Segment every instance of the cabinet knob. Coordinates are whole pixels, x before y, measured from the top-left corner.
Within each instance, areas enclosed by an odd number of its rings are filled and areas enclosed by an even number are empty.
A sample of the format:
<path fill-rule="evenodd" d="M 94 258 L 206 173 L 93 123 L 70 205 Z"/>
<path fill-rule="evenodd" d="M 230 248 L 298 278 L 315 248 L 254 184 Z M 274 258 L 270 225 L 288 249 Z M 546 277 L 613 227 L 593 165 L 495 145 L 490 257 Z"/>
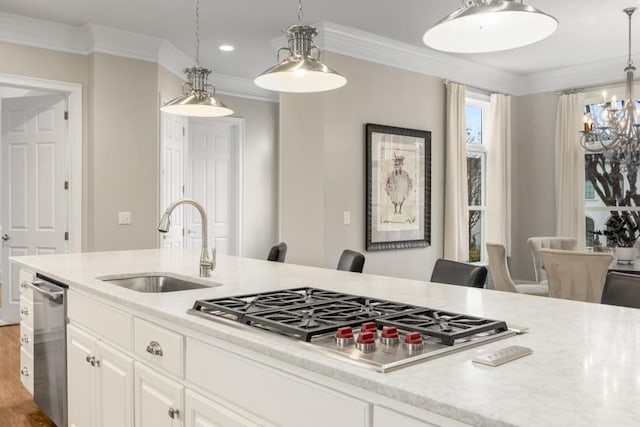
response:
<path fill-rule="evenodd" d="M 21 374 L 22 375 L 28 377 L 29 375 L 29 371 L 27 367 L 23 367 L 20 372 Z"/>
<path fill-rule="evenodd" d="M 163 352 L 161 347 L 159 343 L 156 341 L 151 341 L 148 345 L 146 349 L 147 352 L 153 355 L 159 356 L 163 356 Z"/>
<path fill-rule="evenodd" d="M 30 341 L 30 339 L 26 334 L 21 337 L 21 342 L 25 344 L 28 344 Z"/>
<path fill-rule="evenodd" d="M 99 367 L 100 365 L 100 361 L 95 358 L 94 356 L 88 355 L 87 355 L 85 360 L 94 367 Z"/>
<path fill-rule="evenodd" d="M 22 289 L 27 289 L 28 287 L 28 282 L 22 282 L 21 281 L 20 286 Z"/>
<path fill-rule="evenodd" d="M 170 407 L 168 411 L 168 415 L 173 419 L 177 418 L 179 415 L 179 409 L 178 409 L 171 407 Z"/>
<path fill-rule="evenodd" d="M 27 316 L 29 315 L 29 311 L 28 308 L 25 307 L 21 309 L 20 312 L 22 315 Z"/>

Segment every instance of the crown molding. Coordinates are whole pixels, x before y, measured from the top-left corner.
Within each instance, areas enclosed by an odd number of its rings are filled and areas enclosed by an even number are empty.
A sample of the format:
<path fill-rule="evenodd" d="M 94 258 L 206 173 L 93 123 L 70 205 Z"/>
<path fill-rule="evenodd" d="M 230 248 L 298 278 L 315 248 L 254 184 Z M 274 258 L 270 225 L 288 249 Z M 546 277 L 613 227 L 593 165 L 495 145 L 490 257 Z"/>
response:
<path fill-rule="evenodd" d="M 135 59 L 153 62 L 157 62 L 163 41 L 162 39 L 142 35 L 112 28 L 94 24 L 86 24 L 83 28 L 89 37 L 89 41 L 88 52 L 95 52 L 108 54 Z"/>
<path fill-rule="evenodd" d="M 89 41 L 85 29 L 73 26 L 2 12 L 0 12 L 0 40 L 2 41 L 34 47 L 85 55 L 88 53 L 88 47 Z"/>

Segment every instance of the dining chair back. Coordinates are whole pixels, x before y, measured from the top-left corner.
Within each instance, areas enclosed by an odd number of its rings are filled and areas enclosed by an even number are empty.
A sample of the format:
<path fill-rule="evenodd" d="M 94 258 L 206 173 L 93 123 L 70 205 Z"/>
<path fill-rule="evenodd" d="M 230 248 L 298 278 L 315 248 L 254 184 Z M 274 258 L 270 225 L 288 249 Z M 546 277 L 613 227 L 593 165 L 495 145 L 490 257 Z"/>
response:
<path fill-rule="evenodd" d="M 345 249 L 341 255 L 339 262 L 337 266 L 337 270 L 355 272 L 362 273 L 365 260 L 365 256 L 362 254 L 353 250 Z"/>
<path fill-rule="evenodd" d="M 606 277 L 604 288 L 602 295 L 601 303 L 605 304 L 636 308 L 640 308 L 640 275 L 616 272 L 609 272 Z"/>
<path fill-rule="evenodd" d="M 540 284 L 546 283 L 547 278 L 539 252 L 540 249 L 577 250 L 577 239 L 566 237 L 532 237 L 527 240 L 533 260 L 536 282 Z"/>
<path fill-rule="evenodd" d="M 597 303 L 601 302 L 606 275 L 614 257 L 607 253 L 601 253 L 547 249 L 540 249 L 539 253 L 542 259 L 548 280 L 549 292 L 550 297 Z"/>
<path fill-rule="evenodd" d="M 267 259 L 269 261 L 281 262 L 282 264 L 285 260 L 287 250 L 287 246 L 285 242 L 281 242 L 276 245 L 272 246 L 268 254 Z"/>
<path fill-rule="evenodd" d="M 512 278 L 510 274 L 507 259 L 505 245 L 496 243 L 486 243 L 489 265 L 489 270 L 493 283 L 495 289 L 502 291 L 520 293 L 539 296 L 548 296 L 548 289 L 547 285 L 535 284 L 516 283 Z"/>
<path fill-rule="evenodd" d="M 487 267 L 444 259 L 438 259 L 435 264 L 432 273 L 430 281 L 440 283 L 457 285 L 480 288 L 484 287 L 487 274 Z"/>

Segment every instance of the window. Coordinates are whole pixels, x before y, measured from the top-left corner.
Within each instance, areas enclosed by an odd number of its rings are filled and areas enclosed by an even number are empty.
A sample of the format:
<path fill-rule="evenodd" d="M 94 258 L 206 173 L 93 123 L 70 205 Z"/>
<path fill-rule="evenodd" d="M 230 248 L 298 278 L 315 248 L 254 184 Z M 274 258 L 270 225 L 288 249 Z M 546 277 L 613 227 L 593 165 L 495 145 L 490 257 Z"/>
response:
<path fill-rule="evenodd" d="M 640 225 L 640 164 L 636 162 L 625 163 L 619 154 L 585 154 L 585 208 L 586 224 L 585 237 L 587 246 L 599 251 L 602 246 L 609 246 L 607 240 L 604 236 L 594 236 L 592 232 L 606 229 L 607 220 L 612 216 L 622 216 L 627 222 Z M 601 93 L 585 95 L 588 103 L 585 107 L 585 111 L 597 112 L 601 110 L 602 97 Z M 625 96 L 622 88 L 621 93 L 615 93 L 619 100 Z"/>
<path fill-rule="evenodd" d="M 466 115 L 466 132 L 467 146 L 466 150 L 467 164 L 468 205 L 469 215 L 469 262 L 480 262 L 486 260 L 485 249 L 486 245 L 485 228 L 486 204 L 486 147 L 483 139 L 486 134 L 486 130 L 489 107 L 488 97 L 484 100 L 482 95 L 470 94 L 466 101 L 465 111 Z"/>

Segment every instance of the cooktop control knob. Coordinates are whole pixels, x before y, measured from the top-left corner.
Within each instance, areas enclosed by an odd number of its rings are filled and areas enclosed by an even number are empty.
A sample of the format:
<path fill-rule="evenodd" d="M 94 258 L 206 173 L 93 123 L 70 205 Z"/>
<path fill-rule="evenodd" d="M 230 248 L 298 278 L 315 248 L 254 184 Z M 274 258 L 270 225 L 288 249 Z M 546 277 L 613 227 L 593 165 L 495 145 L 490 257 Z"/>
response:
<path fill-rule="evenodd" d="M 408 332 L 405 336 L 404 344 L 407 349 L 411 352 L 416 351 L 420 351 L 424 349 L 423 338 L 419 332 Z"/>
<path fill-rule="evenodd" d="M 376 344 L 375 343 L 375 336 L 373 332 L 367 331 L 361 331 L 358 337 L 355 345 L 357 349 L 361 350 L 362 352 L 367 353 L 375 351 Z"/>
<path fill-rule="evenodd" d="M 354 336 L 353 331 L 351 327 L 340 327 L 336 332 L 336 343 L 339 347 L 343 347 L 353 345 L 354 341 Z"/>
<path fill-rule="evenodd" d="M 372 332 L 374 335 L 374 337 L 377 336 L 377 326 L 375 322 L 366 322 L 361 325 L 360 331 L 363 332 Z"/>
<path fill-rule="evenodd" d="M 382 332 L 380 340 L 382 344 L 391 346 L 392 345 L 397 345 L 399 342 L 399 334 L 397 328 L 393 326 L 384 326 Z"/>

